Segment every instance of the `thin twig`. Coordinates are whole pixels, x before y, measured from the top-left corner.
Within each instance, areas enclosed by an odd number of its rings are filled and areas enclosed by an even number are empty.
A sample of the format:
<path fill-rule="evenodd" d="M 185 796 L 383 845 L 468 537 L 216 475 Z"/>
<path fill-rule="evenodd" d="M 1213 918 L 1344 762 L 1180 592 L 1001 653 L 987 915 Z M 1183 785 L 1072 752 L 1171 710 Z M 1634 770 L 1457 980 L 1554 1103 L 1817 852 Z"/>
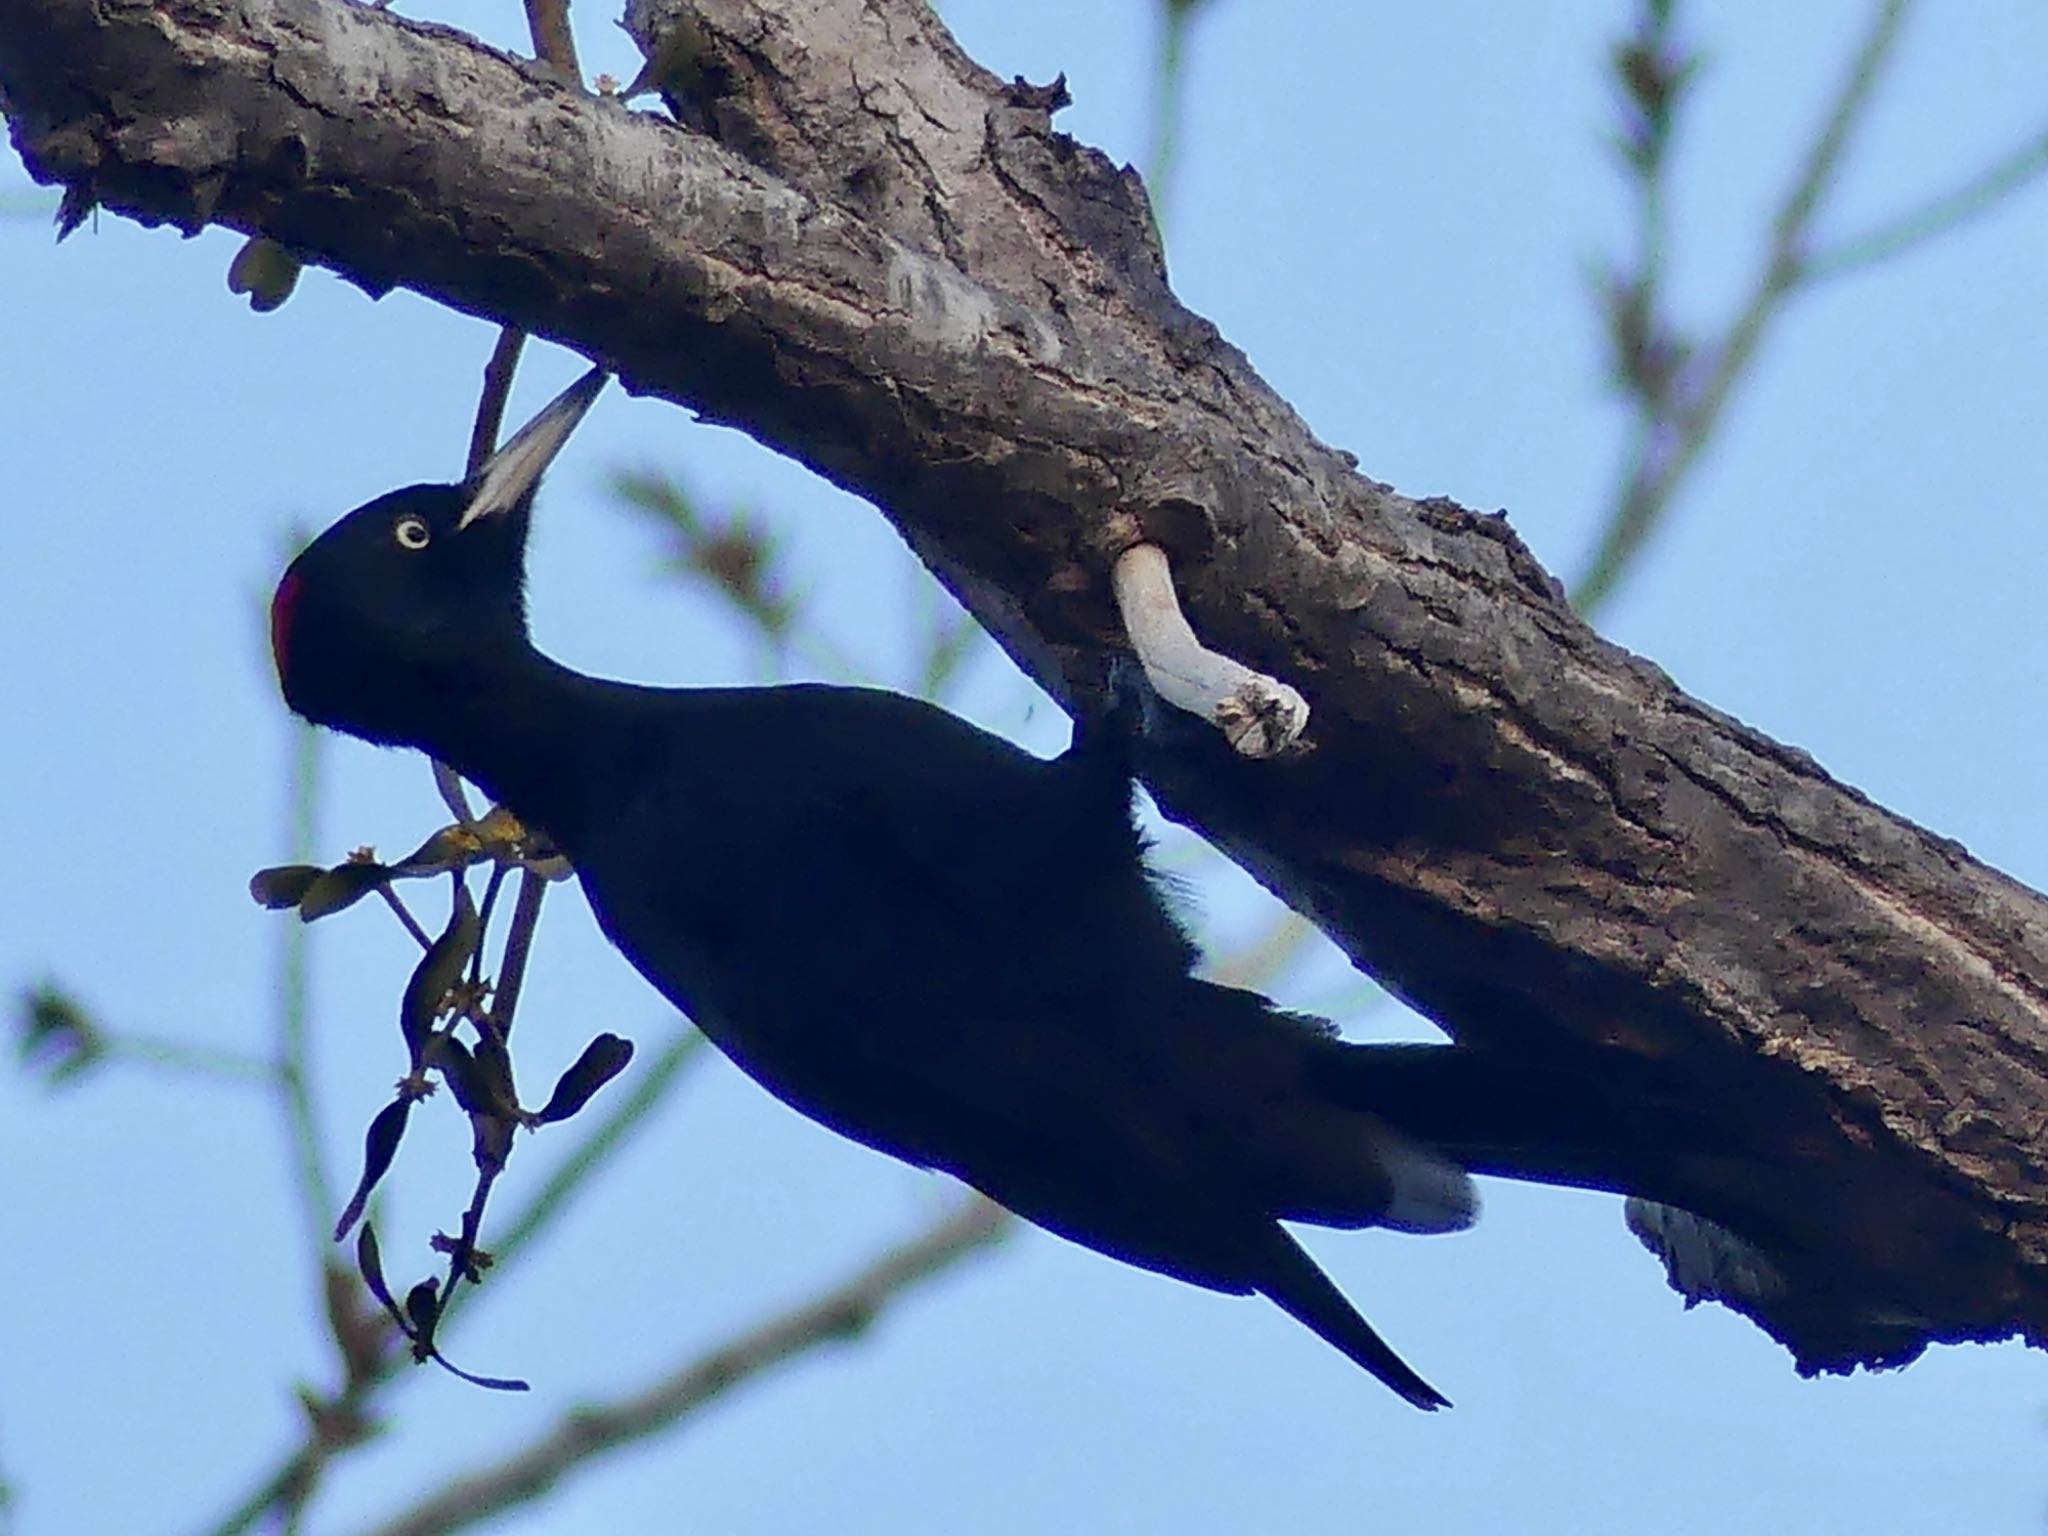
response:
<path fill-rule="evenodd" d="M 938 703 L 958 683 L 968 663 L 975 657 L 985 633 L 963 610 L 952 604 L 948 596 L 921 565 L 906 562 L 905 575 L 911 587 L 911 601 L 918 611 L 922 642 L 916 682 L 921 695 Z"/>
<path fill-rule="evenodd" d="M 1145 160 L 1147 185 L 1155 227 L 1163 241 L 1178 159 L 1179 144 L 1185 117 L 1186 75 L 1186 44 L 1192 18 L 1207 0 L 1159 0 L 1159 51 L 1155 68 L 1151 143 Z"/>
<path fill-rule="evenodd" d="M 1304 918 L 1290 910 L 1283 910 L 1271 923 L 1264 934 L 1248 943 L 1235 947 L 1210 968 L 1211 978 L 1221 985 L 1237 988 L 1264 990 L 1295 960 L 1318 932 Z"/>
<path fill-rule="evenodd" d="M 309 936 L 304 923 L 280 923 L 275 1076 L 296 1165 L 295 1188 L 316 1277 L 324 1264 L 335 1203 L 311 1086 Z M 319 737 L 313 726 L 294 717 L 291 721 L 292 765 L 289 783 L 287 842 L 294 862 L 311 862 L 316 839 L 321 757 Z"/>
<path fill-rule="evenodd" d="M 484 371 L 483 383 L 466 460 L 465 475 L 473 478 L 496 449 L 513 380 L 526 337 L 524 332 L 512 327 L 502 329 Z"/>
<path fill-rule="evenodd" d="M 1013 1223 L 1007 1212 L 976 1195 L 917 1237 L 890 1250 L 838 1286 L 778 1318 L 766 1322 L 678 1368 L 646 1390 L 612 1404 L 575 1409 L 548 1432 L 494 1464 L 460 1477 L 375 1530 L 374 1536 L 438 1536 L 465 1529 L 539 1496 L 578 1466 L 664 1431 L 736 1386 L 827 1343 L 855 1336 L 872 1324 L 891 1302 L 1002 1236 Z"/>
<path fill-rule="evenodd" d="M 455 821 L 465 827 L 473 824 L 476 818 L 459 775 L 448 765 L 436 760 L 431 764 L 436 788 Z"/>
<path fill-rule="evenodd" d="M 578 1409 L 549 1433 L 496 1466 L 460 1479 L 378 1529 L 378 1536 L 417 1536 L 461 1529 L 543 1492 L 576 1464 L 660 1432 L 751 1378 L 825 1344 L 857 1335 L 901 1296 L 1005 1235 L 1016 1223 L 1004 1209 L 975 1194 L 920 1235 L 886 1252 L 835 1288 L 695 1358 L 646 1390 L 609 1407 Z M 303 1508 L 318 1484 L 330 1454 L 310 1437 L 208 1531 L 206 1536 L 241 1536 L 273 1511 Z M 394 1352 L 371 1374 L 352 1383 L 332 1406 L 341 1413 L 360 1414 L 373 1393 L 402 1369 L 406 1355 Z M 562 1201 L 543 1199 L 532 1208 L 527 1228 L 501 1245 L 501 1254 L 510 1253 L 550 1220 Z M 686 1035 L 665 1052 L 669 1078 L 697 1049 Z M 607 1148 L 640 1116 L 616 1116 Z"/>
<path fill-rule="evenodd" d="M 395 889 L 387 882 L 376 886 L 377 893 L 424 950 L 430 948 L 433 942 L 431 937 L 413 915 Z"/>
<path fill-rule="evenodd" d="M 702 1060 L 707 1038 L 693 1028 L 677 1035 L 637 1078 L 629 1092 L 614 1105 L 576 1148 L 558 1163 L 541 1187 L 495 1238 L 491 1249 L 499 1269 L 545 1232 L 568 1202 L 636 1129 L 691 1063 Z"/>
<path fill-rule="evenodd" d="M 465 462 L 465 478 L 473 478 L 496 449 L 507 404 L 526 337 L 524 332 L 514 327 L 502 328 L 486 366 Z M 469 826 L 475 819 L 459 776 L 449 765 L 434 759 L 431 766 L 437 790 L 457 822 Z M 537 23 L 533 26 L 536 51 L 541 52 L 542 33 Z M 566 30 L 565 5 L 563 24 Z"/>
<path fill-rule="evenodd" d="M 277 1062 L 241 1052 L 146 1036 L 119 1034 L 103 1037 L 102 1046 L 106 1059 L 166 1071 L 230 1082 L 277 1087 L 283 1082 Z"/>
<path fill-rule="evenodd" d="M 478 935 L 488 935 L 495 912 L 496 904 L 509 868 L 505 863 L 494 864 L 488 877 L 483 897 L 478 910 Z M 469 964 L 469 978 L 473 987 L 481 982 L 485 955 L 485 945 L 480 938 Z"/>
<path fill-rule="evenodd" d="M 206 1536 L 242 1536 L 274 1511 L 302 1508 L 317 1485 L 325 1457 L 317 1441 L 309 1440 L 307 1444 L 295 1451 L 245 1498 L 206 1530 Z"/>
<path fill-rule="evenodd" d="M 522 871 L 520 887 L 493 996 L 491 1013 L 492 1021 L 503 1037 L 509 1037 L 527 966 L 548 881 L 532 869 Z"/>
<path fill-rule="evenodd" d="M 314 1121 L 305 1065 L 306 988 L 303 925 L 290 924 L 285 939 L 278 1073 L 301 1164 L 300 1184 L 316 1251 L 324 1257 L 333 1203 Z M 298 1525 L 332 1453 L 312 1426 L 304 1442 L 212 1529 L 213 1536 L 237 1536 L 274 1513 L 282 1530 Z M 471 438 L 466 473 L 474 473 L 495 447 L 525 334 L 508 327 L 501 334 L 489 360 Z M 528 0 L 536 51 L 569 79 L 580 79 L 567 26 L 567 0 Z M 293 849 L 300 862 L 309 861 L 313 750 L 311 728 L 300 727 L 304 734 L 296 785 Z M 469 826 L 475 819 L 458 776 L 446 764 L 434 763 L 435 786 L 457 822 Z M 354 1411 L 397 1368 L 394 1362 L 372 1377 L 351 1381 L 336 1406 Z M 417 939 L 431 943 L 392 891 L 384 894 Z M 521 967 L 532 934 L 520 941 L 516 925 L 512 938 Z"/>
<path fill-rule="evenodd" d="M 677 1036 L 644 1072 L 631 1091 L 554 1171 L 493 1245 L 494 1269 L 501 1274 L 516 1254 L 544 1236 L 590 1178 L 646 1120 L 649 1111 L 678 1080 L 685 1065 L 703 1059 L 704 1036 L 691 1029 Z M 305 1444 L 292 1450 L 242 1501 L 208 1529 L 208 1536 L 240 1536 L 283 1502 L 292 1489 L 312 1489 L 328 1455 L 311 1436 Z M 340 1417 L 366 1413 L 375 1394 L 412 1367 L 409 1353 L 391 1351 L 365 1376 L 355 1380 L 329 1405 Z M 466 1287 L 460 1300 L 443 1307 L 444 1329 L 468 1312 Z"/>
<path fill-rule="evenodd" d="M 647 1119 L 647 1113 L 674 1084 L 688 1063 L 701 1060 L 707 1039 L 695 1030 L 686 1030 L 669 1043 L 633 1088 L 559 1165 L 492 1247 L 492 1268 L 502 1274 L 516 1253 L 546 1235 L 574 1196 Z M 240 1502 L 206 1530 L 208 1536 L 241 1536 L 271 1512 L 310 1497 L 334 1452 L 312 1433 L 302 1445 L 292 1449 Z M 415 1364 L 409 1353 L 394 1349 L 362 1376 L 351 1378 L 343 1392 L 324 1406 L 341 1419 L 366 1416 L 378 1392 Z M 456 1298 L 445 1298 L 440 1318 L 443 1332 L 471 1310 L 466 1304 L 472 1289 L 466 1285 Z"/>
<path fill-rule="evenodd" d="M 569 83 L 581 84 L 581 72 L 568 19 L 569 0 L 525 0 L 525 10 L 536 54 Z"/>
<path fill-rule="evenodd" d="M 1882 0 L 1788 195 L 1773 221 L 1771 242 L 1750 295 L 1718 344 L 1705 350 L 1699 382 L 1681 387 L 1667 414 L 1640 431 L 1617 502 L 1590 566 L 1573 591 L 1573 600 L 1583 613 L 1604 601 L 1671 503 L 1675 493 L 1712 438 L 1729 399 L 1746 378 L 1768 326 L 1801 283 L 1811 228 L 1818 210 L 1842 167 L 1846 150 L 1892 54 L 1913 0 Z"/>
<path fill-rule="evenodd" d="M 545 879 L 528 869 L 523 876 L 489 1019 L 478 1027 L 495 1031 L 500 1047 L 510 1031 L 545 890 Z M 502 329 L 486 367 L 466 462 L 466 476 L 474 478 L 495 451 L 525 338 L 525 332 L 509 326 Z M 503 1155 L 510 1141 L 486 1153 L 486 1124 L 477 1122 L 479 1177 L 457 1239 L 450 1247 L 448 1271 L 438 1295 L 442 1310 L 455 1300 L 474 1260 L 476 1241 L 489 1195 L 503 1169 Z M 568 20 L 568 0 L 525 0 L 535 54 L 567 81 L 581 82 Z M 433 762 L 436 785 L 460 822 L 470 823 L 467 800 L 458 776 L 445 763 Z M 479 921 L 486 925 L 503 870 L 494 871 Z"/>
<path fill-rule="evenodd" d="M 473 477 L 495 450 L 525 335 L 516 327 L 503 328 L 486 369 L 467 460 L 467 473 Z M 500 1031 L 509 1034 L 546 882 L 530 869 L 524 873 L 492 1009 Z M 535 54 L 569 82 L 580 82 L 581 75 L 568 18 L 568 0 L 526 0 L 525 7 Z M 435 768 L 437 783 L 460 820 L 469 821 L 466 798 L 453 772 L 437 761 Z"/>
<path fill-rule="evenodd" d="M 1982 215 L 2048 170 L 2048 129 L 2044 131 L 1956 187 L 1862 235 L 1842 241 L 1831 250 L 1808 257 L 1802 269 L 1802 281 L 1811 284 L 1839 277 L 1900 256 Z"/>

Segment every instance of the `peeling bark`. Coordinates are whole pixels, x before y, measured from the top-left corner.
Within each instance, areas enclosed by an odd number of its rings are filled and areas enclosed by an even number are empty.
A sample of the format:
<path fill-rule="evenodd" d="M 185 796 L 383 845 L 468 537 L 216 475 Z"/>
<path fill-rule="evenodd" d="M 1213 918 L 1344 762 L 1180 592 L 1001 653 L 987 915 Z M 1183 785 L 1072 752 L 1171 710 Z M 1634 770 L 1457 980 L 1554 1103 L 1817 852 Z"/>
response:
<path fill-rule="evenodd" d="M 0 104 L 32 173 L 69 188 L 69 201 L 194 230 L 212 221 L 270 237 L 377 293 L 396 284 L 571 345 L 647 391 L 742 429 L 871 500 L 1034 676 L 1074 708 L 1095 707 L 1122 652 L 1108 577 L 1116 555 L 1144 539 L 1166 548 L 1203 642 L 1301 690 L 1314 710 L 1304 754 L 1248 763 L 1206 725 L 1166 726 L 1141 742 L 1141 769 L 1168 811 L 1207 833 L 1393 989 L 1461 1038 L 1575 1064 L 1592 1088 L 1625 1097 L 1645 1069 L 1676 1082 L 1725 1135 L 1724 1153 L 1663 1196 L 1739 1235 L 1687 1272 L 1749 1275 L 1731 1298 L 1814 1370 L 1904 1361 L 1933 1340 L 2048 1335 L 2048 904 L 1834 780 L 1807 757 L 1720 715 L 1585 627 L 1503 519 L 1396 494 L 1315 437 L 1211 326 L 1173 300 L 1137 178 L 1050 127 L 1051 94 L 979 70 L 918 0 L 699 0 L 682 26 L 674 0 L 632 8 L 676 120 L 591 96 L 450 30 L 328 0 L 0 0 Z"/>

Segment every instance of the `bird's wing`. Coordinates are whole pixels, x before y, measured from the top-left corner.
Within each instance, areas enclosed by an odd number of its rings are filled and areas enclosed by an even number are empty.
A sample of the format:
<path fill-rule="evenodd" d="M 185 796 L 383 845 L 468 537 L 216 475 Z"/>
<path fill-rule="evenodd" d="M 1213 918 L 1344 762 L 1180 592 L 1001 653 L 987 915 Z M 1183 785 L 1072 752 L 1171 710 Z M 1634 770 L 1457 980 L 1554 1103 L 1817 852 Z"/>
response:
<path fill-rule="evenodd" d="M 1349 1225 L 1375 1220 L 1440 1231 L 1470 1220 L 1470 1188 L 1456 1169 L 1392 1139 L 1376 1121 L 1304 1097 L 1305 1059 L 1328 1038 L 1259 997 L 1191 979 L 1192 950 L 1145 870 L 1123 780 L 1112 765 L 1082 754 L 1044 763 L 937 712 L 832 695 L 776 718 L 750 701 L 753 752 L 744 760 L 712 761 L 737 732 L 695 734 L 687 757 L 642 778 L 660 791 L 621 808 L 607 843 L 572 850 L 602 922 L 624 953 L 763 1085 L 816 1120 L 883 1151 L 957 1174 L 1033 1220 L 1120 1258 L 1216 1288 L 1243 1290 L 1276 1215 Z"/>
<path fill-rule="evenodd" d="M 865 1000 L 928 1004 L 978 994 L 989 1004 L 1033 1008 L 1059 1001 L 1072 1008 L 1118 995 L 1134 975 L 1172 980 L 1185 976 L 1195 953 L 1157 898 L 1131 818 L 1128 780 L 1114 764 L 1080 753 L 1046 761 L 919 701 L 867 690 L 793 686 L 734 698 L 745 724 L 724 732 L 697 731 L 691 743 L 697 807 L 654 807 L 648 825 L 682 844 L 673 851 L 675 881 L 728 903 L 732 927 L 861 981 Z"/>
<path fill-rule="evenodd" d="M 1044 762 L 940 713 L 881 695 L 797 694 L 784 722 L 753 708 L 746 761 L 708 762 L 727 738 L 700 731 L 690 763 L 656 776 L 671 792 L 623 811 L 615 838 L 576 854 L 594 905 L 622 951 L 765 1085 L 814 1117 L 875 1146 L 991 1183 L 991 1169 L 1031 1166 L 1063 1180 L 1085 1166 L 1121 1169 L 1136 1185 L 1196 1177 L 1212 1149 L 1198 1130 L 1203 1053 L 1173 1016 L 1193 953 L 1145 874 L 1122 780 L 1074 757 Z"/>

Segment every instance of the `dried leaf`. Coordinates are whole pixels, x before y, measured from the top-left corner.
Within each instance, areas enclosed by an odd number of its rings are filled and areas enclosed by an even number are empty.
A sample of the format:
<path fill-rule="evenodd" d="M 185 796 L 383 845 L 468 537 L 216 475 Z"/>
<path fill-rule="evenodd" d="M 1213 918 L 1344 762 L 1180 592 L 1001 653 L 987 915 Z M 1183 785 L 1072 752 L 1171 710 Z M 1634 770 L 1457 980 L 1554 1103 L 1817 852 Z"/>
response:
<path fill-rule="evenodd" d="M 519 1379 L 486 1377 L 463 1371 L 444 1358 L 432 1344 L 432 1333 L 439 1320 L 438 1286 L 434 1280 L 424 1281 L 410 1290 L 402 1309 L 393 1296 L 381 1267 L 381 1256 L 372 1224 L 364 1223 L 357 1244 L 358 1269 L 366 1286 L 412 1343 L 416 1359 L 432 1359 L 455 1376 L 478 1387 L 500 1391 L 530 1391 L 529 1384 Z"/>
<path fill-rule="evenodd" d="M 248 295 L 252 309 L 259 313 L 267 313 L 281 306 L 291 294 L 301 271 L 300 260 L 278 242 L 260 236 L 251 236 L 232 260 L 226 280 L 231 292 Z"/>
<path fill-rule="evenodd" d="M 311 883 L 300 898 L 299 911 L 302 920 L 309 923 L 346 909 L 387 882 L 390 875 L 390 869 L 378 862 L 353 860 L 321 872 Z"/>
<path fill-rule="evenodd" d="M 412 1103 L 412 1099 L 401 1097 L 385 1107 L 371 1122 L 365 1137 L 364 1170 L 353 1195 L 337 1223 L 333 1240 L 340 1241 L 360 1217 L 371 1193 L 391 1164 L 403 1134 Z"/>
<path fill-rule="evenodd" d="M 546 1105 L 534 1118 L 537 1123 L 552 1123 L 568 1118 L 581 1110 L 594 1094 L 629 1065 L 635 1049 L 630 1041 L 610 1033 L 603 1033 L 591 1041 L 574 1064 L 563 1073 Z"/>
<path fill-rule="evenodd" d="M 473 831 L 482 845 L 497 854 L 508 855 L 515 853 L 528 834 L 527 830 L 514 814 L 501 805 L 493 805 L 474 825 Z"/>
<path fill-rule="evenodd" d="M 437 1038 L 432 1065 L 440 1069 L 460 1108 L 472 1116 L 495 1113 L 487 1088 L 478 1071 L 476 1062 L 463 1042 L 447 1033 Z"/>
<path fill-rule="evenodd" d="M 249 889 L 252 899 L 267 909 L 278 910 L 298 906 L 313 883 L 325 871 L 318 865 L 292 864 L 261 869 L 250 878 Z"/>
<path fill-rule="evenodd" d="M 466 888 L 458 885 L 448 924 L 422 956 L 409 979 L 401 1001 L 400 1025 L 415 1073 L 422 1067 L 425 1049 L 447 993 L 455 986 L 476 950 L 481 933 L 478 914 Z"/>
<path fill-rule="evenodd" d="M 365 1222 L 360 1231 L 357 1247 L 358 1270 L 371 1293 L 383 1306 L 399 1327 L 411 1336 L 410 1326 L 395 1300 L 385 1279 L 381 1264 L 381 1255 L 372 1224 Z"/>
<path fill-rule="evenodd" d="M 477 1075 L 477 1081 L 485 1094 L 491 1112 L 501 1116 L 517 1116 L 518 1102 L 510 1053 L 502 1037 L 493 1031 L 485 1033 L 476 1046 L 472 1057 Z"/>
<path fill-rule="evenodd" d="M 525 1392 L 530 1390 L 530 1384 L 523 1380 L 514 1378 L 494 1378 L 471 1373 L 456 1366 L 437 1350 L 432 1350 L 429 1356 L 445 1370 L 471 1385 L 490 1390 L 513 1392 Z"/>
<path fill-rule="evenodd" d="M 396 872 L 409 876 L 424 876 L 448 871 L 465 869 L 484 858 L 484 854 L 478 839 L 470 829 L 458 824 L 452 824 L 437 831 L 412 853 L 392 867 Z"/>
<path fill-rule="evenodd" d="M 503 1169 L 511 1151 L 514 1135 L 521 1121 L 515 1114 L 488 1113 L 472 1116 L 473 1145 L 472 1150 L 473 1161 L 487 1181 Z"/>

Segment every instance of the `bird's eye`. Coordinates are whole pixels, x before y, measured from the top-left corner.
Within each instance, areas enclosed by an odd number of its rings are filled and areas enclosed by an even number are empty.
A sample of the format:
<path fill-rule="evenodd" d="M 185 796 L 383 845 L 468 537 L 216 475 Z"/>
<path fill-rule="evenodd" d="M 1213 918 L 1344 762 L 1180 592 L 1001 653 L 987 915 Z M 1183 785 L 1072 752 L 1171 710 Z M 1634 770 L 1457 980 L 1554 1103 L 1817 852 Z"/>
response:
<path fill-rule="evenodd" d="M 409 551 L 415 551 L 425 548 L 430 541 L 430 531 L 426 522 L 418 516 L 409 515 L 399 518 L 393 527 L 393 536 L 400 547 Z"/>

